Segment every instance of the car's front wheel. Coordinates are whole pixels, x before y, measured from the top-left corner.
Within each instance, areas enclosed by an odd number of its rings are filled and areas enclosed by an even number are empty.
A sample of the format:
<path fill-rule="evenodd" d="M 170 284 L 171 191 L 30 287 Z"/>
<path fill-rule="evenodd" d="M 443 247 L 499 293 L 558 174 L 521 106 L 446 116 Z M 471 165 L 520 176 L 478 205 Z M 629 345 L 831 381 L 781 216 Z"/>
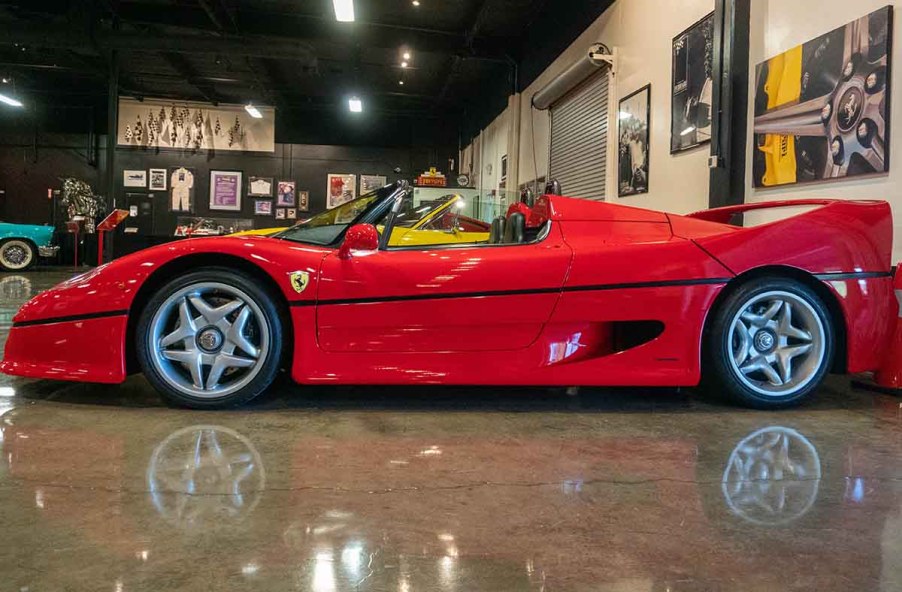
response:
<path fill-rule="evenodd" d="M 748 406 L 765 409 L 794 405 L 806 398 L 819 386 L 831 367 L 834 353 L 834 331 L 830 314 L 820 297 L 806 285 L 790 279 L 773 277 L 753 280 L 731 293 L 716 311 L 706 345 L 707 353 L 705 382 L 711 387 Z"/>
<path fill-rule="evenodd" d="M 263 392 L 273 381 L 280 367 L 283 347 L 283 329 L 278 307 L 271 295 L 249 276 L 226 268 L 206 268 L 174 279 L 158 290 L 143 309 L 136 330 L 138 360 L 146 377 L 166 399 L 178 405 L 205 409 L 232 407 L 248 401 Z"/>
<path fill-rule="evenodd" d="M 36 252 L 34 247 L 29 241 L 18 239 L 10 239 L 0 243 L 0 265 L 6 271 L 25 271 L 33 265 L 36 259 Z"/>

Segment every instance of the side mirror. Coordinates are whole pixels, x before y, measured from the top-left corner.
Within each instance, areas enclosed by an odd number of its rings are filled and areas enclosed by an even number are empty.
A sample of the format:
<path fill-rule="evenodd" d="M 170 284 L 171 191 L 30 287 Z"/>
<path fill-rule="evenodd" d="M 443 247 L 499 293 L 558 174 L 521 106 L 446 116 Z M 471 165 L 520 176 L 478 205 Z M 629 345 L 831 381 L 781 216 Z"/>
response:
<path fill-rule="evenodd" d="M 375 226 L 368 224 L 358 224 L 351 227 L 347 230 L 343 241 L 339 249 L 338 255 L 340 259 L 350 259 L 354 251 L 376 251 L 379 247 L 379 234 Z"/>

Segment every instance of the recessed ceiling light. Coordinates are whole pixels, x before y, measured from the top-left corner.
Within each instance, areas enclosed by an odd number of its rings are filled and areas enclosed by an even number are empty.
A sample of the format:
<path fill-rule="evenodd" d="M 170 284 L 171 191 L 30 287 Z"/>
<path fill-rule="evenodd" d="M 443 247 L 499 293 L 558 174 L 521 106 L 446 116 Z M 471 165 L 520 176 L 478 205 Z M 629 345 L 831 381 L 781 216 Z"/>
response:
<path fill-rule="evenodd" d="M 405 84 L 403 80 L 401 80 L 398 82 L 400 83 L 398 84 L 403 86 Z"/>
<path fill-rule="evenodd" d="M 263 117 L 260 111 L 252 104 L 245 105 L 245 109 L 250 116 L 258 119 Z"/>
<path fill-rule="evenodd" d="M 0 102 L 1 102 L 10 106 L 17 107 L 22 107 L 23 103 L 15 99 L 0 93 Z"/>
<path fill-rule="evenodd" d="M 355 21 L 353 0 L 333 0 L 333 2 L 336 20 L 342 22 L 351 22 Z"/>
<path fill-rule="evenodd" d="M 351 97 L 348 102 L 349 110 L 354 113 L 358 113 L 362 112 L 362 100 L 356 97 Z"/>
<path fill-rule="evenodd" d="M 420 5 L 420 4 L 419 0 L 412 0 L 412 5 L 415 7 L 419 7 Z"/>
<path fill-rule="evenodd" d="M 403 68 L 407 68 L 408 66 L 408 62 L 406 61 L 402 61 L 401 63 L 401 67 Z"/>
<path fill-rule="evenodd" d="M 411 56 L 410 52 L 404 52 L 402 57 L 403 57 L 404 60 L 410 60 Z"/>

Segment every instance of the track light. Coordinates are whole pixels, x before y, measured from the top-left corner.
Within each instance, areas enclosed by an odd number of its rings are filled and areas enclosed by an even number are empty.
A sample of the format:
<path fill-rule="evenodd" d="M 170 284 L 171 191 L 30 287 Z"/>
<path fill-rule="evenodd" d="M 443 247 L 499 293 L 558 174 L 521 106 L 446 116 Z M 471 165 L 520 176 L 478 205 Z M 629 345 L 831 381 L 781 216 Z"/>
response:
<path fill-rule="evenodd" d="M 348 102 L 349 110 L 354 113 L 358 113 L 362 112 L 362 100 L 356 97 L 351 97 Z"/>
<path fill-rule="evenodd" d="M 263 117 L 261 113 L 254 105 L 249 103 L 245 107 L 245 109 L 250 116 L 254 118 L 259 119 Z"/>
<path fill-rule="evenodd" d="M 336 20 L 340 22 L 351 22 L 355 21 L 353 0 L 333 0 L 333 3 L 335 12 Z"/>
<path fill-rule="evenodd" d="M 0 102 L 1 102 L 10 106 L 17 107 L 23 107 L 23 103 L 15 99 L 0 93 Z"/>

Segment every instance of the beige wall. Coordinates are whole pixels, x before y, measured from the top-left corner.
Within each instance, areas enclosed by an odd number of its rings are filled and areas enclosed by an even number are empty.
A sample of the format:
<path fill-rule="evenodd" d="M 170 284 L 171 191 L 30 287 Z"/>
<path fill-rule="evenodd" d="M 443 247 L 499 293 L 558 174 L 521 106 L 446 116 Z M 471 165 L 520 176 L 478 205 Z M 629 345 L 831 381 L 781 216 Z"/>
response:
<path fill-rule="evenodd" d="M 713 10 L 713 0 L 682 0 L 678 2 L 662 2 L 658 0 L 618 0 L 555 60 L 520 96 L 521 123 L 519 149 L 519 176 L 517 184 L 508 182 L 510 188 L 547 174 L 549 115 L 547 111 L 536 111 L 529 105 L 533 94 L 584 54 L 591 43 L 602 42 L 617 51 L 618 69 L 612 80 L 610 100 L 612 119 L 610 127 L 608 172 L 608 201 L 683 213 L 707 207 L 709 172 L 707 168 L 708 145 L 675 155 L 669 153 L 670 131 L 671 42 L 673 37 Z M 616 198 L 616 123 L 613 119 L 619 99 L 648 83 L 652 84 L 651 97 L 650 191 L 645 195 Z M 508 118 L 509 108 L 498 119 Z"/>
<path fill-rule="evenodd" d="M 891 159 L 891 173 L 867 178 L 855 178 L 822 183 L 753 190 L 751 171 L 752 151 L 756 149 L 752 132 L 752 118 L 755 87 L 754 69 L 757 64 L 775 55 L 889 4 L 894 5 L 894 18 L 898 27 L 900 2 L 889 2 L 885 0 L 859 0 L 855 2 L 841 2 L 837 0 L 752 0 L 751 4 L 749 109 L 746 201 L 751 203 L 779 199 L 816 197 L 852 199 L 886 199 L 894 209 L 895 229 L 894 263 L 902 260 L 902 163 L 898 160 L 902 146 L 902 130 L 892 129 L 890 150 Z M 891 107 L 895 121 L 902 112 L 902 93 L 898 92 L 899 78 L 896 74 Z M 902 62 L 902 48 L 897 35 L 893 42 L 893 69 L 897 75 Z"/>

